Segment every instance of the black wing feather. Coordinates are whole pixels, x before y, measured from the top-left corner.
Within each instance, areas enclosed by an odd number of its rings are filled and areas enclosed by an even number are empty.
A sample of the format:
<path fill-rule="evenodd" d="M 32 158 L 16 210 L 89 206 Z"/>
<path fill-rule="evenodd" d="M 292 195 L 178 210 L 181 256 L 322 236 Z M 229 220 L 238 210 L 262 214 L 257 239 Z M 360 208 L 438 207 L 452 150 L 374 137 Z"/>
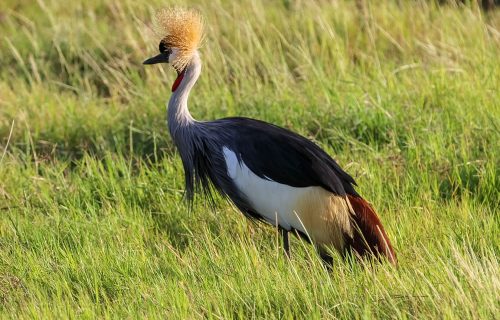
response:
<path fill-rule="evenodd" d="M 226 138 L 226 143 L 255 174 L 262 178 L 269 179 L 282 184 L 298 187 L 320 186 L 338 195 L 352 194 L 358 195 L 352 186 L 356 184 L 353 178 L 344 171 L 340 167 L 327 153 L 307 138 L 288 130 L 262 121 L 246 118 L 234 117 L 211 122 L 224 131 Z"/>

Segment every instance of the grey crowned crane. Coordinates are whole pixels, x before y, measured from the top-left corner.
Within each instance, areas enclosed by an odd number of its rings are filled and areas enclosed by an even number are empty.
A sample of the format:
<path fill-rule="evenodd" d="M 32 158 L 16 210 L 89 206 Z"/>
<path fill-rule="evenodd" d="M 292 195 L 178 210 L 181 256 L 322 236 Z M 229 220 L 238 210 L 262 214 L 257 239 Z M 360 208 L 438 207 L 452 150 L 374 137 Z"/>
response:
<path fill-rule="evenodd" d="M 344 256 L 349 252 L 361 257 L 384 257 L 390 262 L 396 265 L 396 257 L 387 235 L 373 208 L 354 189 L 355 181 L 323 150 L 305 137 L 280 127 L 262 121 L 240 117 L 225 118 L 213 121 L 196 121 L 188 110 L 188 97 L 201 72 L 201 62 L 198 49 L 203 33 L 203 19 L 197 11 L 182 9 L 163 9 L 156 14 L 156 24 L 162 33 L 162 39 L 159 45 L 159 54 L 147 60 L 143 64 L 169 63 L 176 70 L 178 75 L 172 87 L 172 94 L 168 103 L 168 125 L 171 136 L 179 152 L 184 168 L 187 199 L 192 200 L 196 189 L 210 197 L 212 188 L 231 200 L 245 216 L 277 226 L 283 238 L 284 251 L 289 255 L 288 232 L 292 232 L 313 243 L 324 260 L 332 262 L 327 248 L 335 248 Z"/>

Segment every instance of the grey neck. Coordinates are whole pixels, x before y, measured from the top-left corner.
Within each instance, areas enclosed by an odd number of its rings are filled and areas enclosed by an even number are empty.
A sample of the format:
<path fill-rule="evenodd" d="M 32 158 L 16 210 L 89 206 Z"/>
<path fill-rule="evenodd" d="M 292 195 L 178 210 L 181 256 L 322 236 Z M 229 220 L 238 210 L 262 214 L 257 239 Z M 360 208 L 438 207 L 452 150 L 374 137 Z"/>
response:
<path fill-rule="evenodd" d="M 191 126 L 196 121 L 191 115 L 188 109 L 188 105 L 187 104 L 190 91 L 196 82 L 201 72 L 201 60 L 197 51 L 196 51 L 185 69 L 183 78 L 180 84 L 172 94 L 168 104 L 168 124 L 171 135 L 175 138 L 176 134 L 179 129 Z"/>

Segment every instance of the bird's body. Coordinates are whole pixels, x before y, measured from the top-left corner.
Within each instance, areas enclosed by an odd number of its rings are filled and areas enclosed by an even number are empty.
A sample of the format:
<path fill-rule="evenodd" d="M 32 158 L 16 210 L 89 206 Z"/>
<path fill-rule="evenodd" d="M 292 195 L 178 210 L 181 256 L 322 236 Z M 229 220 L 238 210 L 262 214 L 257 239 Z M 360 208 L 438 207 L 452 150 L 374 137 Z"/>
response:
<path fill-rule="evenodd" d="M 246 216 L 267 222 L 278 227 L 287 235 L 287 231 L 294 231 L 314 243 L 325 257 L 327 248 L 332 247 L 343 253 L 353 250 L 360 255 L 373 254 L 377 256 L 386 256 L 391 262 L 395 262 L 394 253 L 383 227 L 370 205 L 360 197 L 354 189 L 355 182 L 328 154 L 308 139 L 291 131 L 262 121 L 246 118 L 228 118 L 212 121 L 195 121 L 187 108 L 188 94 L 201 73 L 201 61 L 197 50 L 193 50 L 184 64 L 178 69 L 178 76 L 172 88 L 173 92 L 168 104 L 168 123 L 170 133 L 181 157 L 184 166 L 187 197 L 192 199 L 196 190 L 210 196 L 213 189 L 230 199 Z M 176 46 L 171 44 L 172 49 L 163 51 L 160 43 L 160 55 L 145 62 L 147 65 L 176 54 Z"/>
<path fill-rule="evenodd" d="M 268 222 L 289 231 L 296 230 L 304 235 L 308 235 L 314 240 L 322 238 L 324 243 L 330 242 L 325 238 L 338 236 L 343 232 L 352 233 L 349 223 L 348 208 L 342 184 L 334 185 L 344 196 L 338 196 L 321 186 L 321 172 L 314 171 L 313 162 L 317 161 L 318 166 L 325 166 L 324 176 L 335 175 L 334 168 L 327 168 L 321 160 L 316 160 L 313 152 L 326 156 L 318 147 L 308 140 L 289 131 L 260 121 L 244 118 L 228 118 L 209 122 L 195 122 L 188 124 L 184 130 L 190 130 L 196 144 L 185 148 L 180 145 L 184 142 L 177 143 L 185 167 L 188 197 L 192 195 L 197 184 L 205 188 L 204 192 L 210 192 L 209 185 L 213 185 L 220 192 L 225 195 L 247 216 Z M 319 231 L 329 227 L 340 230 L 335 232 Z M 340 248 L 342 240 L 334 239 L 335 247 Z M 344 181 L 350 188 L 350 182 Z M 184 153 L 188 150 L 195 152 Z"/>

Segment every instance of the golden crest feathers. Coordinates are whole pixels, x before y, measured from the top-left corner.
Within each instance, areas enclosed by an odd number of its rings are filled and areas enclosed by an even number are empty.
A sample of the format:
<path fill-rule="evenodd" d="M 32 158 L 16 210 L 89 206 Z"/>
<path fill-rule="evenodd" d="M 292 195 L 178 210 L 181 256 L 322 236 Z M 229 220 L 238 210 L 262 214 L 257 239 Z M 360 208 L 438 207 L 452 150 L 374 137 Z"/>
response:
<path fill-rule="evenodd" d="M 173 67 L 181 71 L 189 61 L 194 53 L 199 47 L 203 37 L 204 25 L 203 18 L 199 12 L 191 9 L 175 8 L 165 8 L 158 11 L 155 16 L 154 23 L 157 31 L 162 37 L 162 42 L 168 47 L 175 47 L 179 50 L 173 61 L 170 61 Z"/>

